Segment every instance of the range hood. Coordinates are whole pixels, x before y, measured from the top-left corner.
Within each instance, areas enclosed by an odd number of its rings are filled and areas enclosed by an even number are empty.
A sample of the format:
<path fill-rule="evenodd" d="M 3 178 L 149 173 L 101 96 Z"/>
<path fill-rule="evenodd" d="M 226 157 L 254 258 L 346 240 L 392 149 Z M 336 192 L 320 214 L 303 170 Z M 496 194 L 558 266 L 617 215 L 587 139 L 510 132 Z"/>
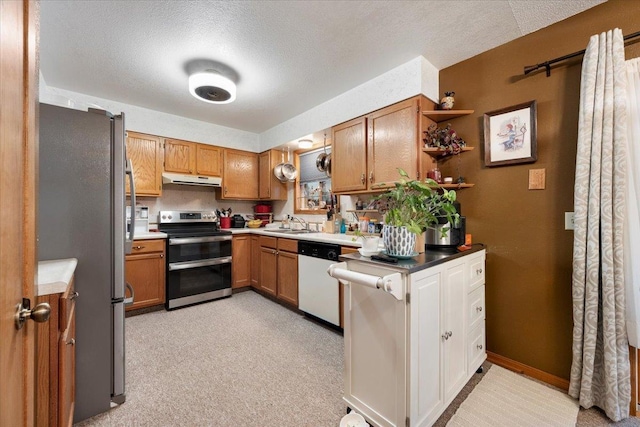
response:
<path fill-rule="evenodd" d="M 187 175 L 183 174 L 171 173 L 164 172 L 162 174 L 162 178 L 164 184 L 170 184 L 193 185 L 215 187 L 221 187 L 222 178 L 217 177 L 213 177 L 193 175 Z"/>

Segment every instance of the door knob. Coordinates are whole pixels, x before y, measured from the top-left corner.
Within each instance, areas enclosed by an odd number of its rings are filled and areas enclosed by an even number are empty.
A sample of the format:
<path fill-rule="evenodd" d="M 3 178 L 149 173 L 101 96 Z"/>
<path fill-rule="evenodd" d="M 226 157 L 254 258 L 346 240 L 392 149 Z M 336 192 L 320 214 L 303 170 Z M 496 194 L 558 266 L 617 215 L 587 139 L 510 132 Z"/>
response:
<path fill-rule="evenodd" d="M 39 323 L 48 322 L 51 312 L 51 306 L 47 303 L 41 303 L 32 309 L 30 307 L 30 300 L 24 297 L 22 303 L 17 305 L 17 311 L 15 317 L 15 323 L 16 329 L 21 329 L 27 319 L 31 319 Z"/>

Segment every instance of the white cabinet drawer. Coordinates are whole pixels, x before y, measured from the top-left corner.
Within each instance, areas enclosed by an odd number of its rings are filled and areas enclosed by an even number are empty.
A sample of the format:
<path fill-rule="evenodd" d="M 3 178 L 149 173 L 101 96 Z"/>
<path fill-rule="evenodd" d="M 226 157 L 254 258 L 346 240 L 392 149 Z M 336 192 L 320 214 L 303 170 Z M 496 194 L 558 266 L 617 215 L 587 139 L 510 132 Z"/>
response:
<path fill-rule="evenodd" d="M 469 294 L 468 299 L 468 311 L 467 316 L 468 322 L 467 331 L 471 331 L 478 327 L 485 319 L 485 289 L 484 284 Z"/>
<path fill-rule="evenodd" d="M 484 251 L 482 251 L 482 254 L 468 261 L 469 275 L 469 286 L 468 291 L 471 292 L 480 286 L 485 283 L 485 258 Z"/>
<path fill-rule="evenodd" d="M 468 362 L 468 371 L 470 374 L 477 370 L 482 364 L 486 358 L 485 328 L 485 323 L 483 320 L 478 327 L 470 332 L 467 338 L 468 346 L 467 350 Z"/>

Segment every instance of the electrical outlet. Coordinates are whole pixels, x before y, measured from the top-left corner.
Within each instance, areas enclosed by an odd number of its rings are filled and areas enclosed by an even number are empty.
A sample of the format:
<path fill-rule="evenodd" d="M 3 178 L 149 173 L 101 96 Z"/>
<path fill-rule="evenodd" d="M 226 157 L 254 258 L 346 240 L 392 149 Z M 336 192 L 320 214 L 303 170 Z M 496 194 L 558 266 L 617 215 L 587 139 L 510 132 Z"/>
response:
<path fill-rule="evenodd" d="M 575 229 L 574 220 L 574 212 L 565 212 L 565 230 L 573 230 Z"/>

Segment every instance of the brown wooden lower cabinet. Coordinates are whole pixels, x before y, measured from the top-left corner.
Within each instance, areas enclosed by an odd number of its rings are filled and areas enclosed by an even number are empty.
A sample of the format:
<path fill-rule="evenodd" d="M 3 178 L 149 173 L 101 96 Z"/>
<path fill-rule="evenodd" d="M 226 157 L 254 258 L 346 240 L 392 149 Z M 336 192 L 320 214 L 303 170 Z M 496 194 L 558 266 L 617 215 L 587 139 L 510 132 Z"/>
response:
<path fill-rule="evenodd" d="M 291 305 L 298 306 L 298 281 L 297 250 L 297 240 L 260 236 L 260 276 L 259 285 L 261 290 Z"/>
<path fill-rule="evenodd" d="M 251 238 L 249 234 L 245 234 L 243 235 L 235 235 L 232 239 L 232 288 L 239 288 L 249 286 L 251 283 Z"/>
<path fill-rule="evenodd" d="M 259 289 L 260 271 L 260 237 L 256 235 L 251 235 L 251 286 L 256 289 Z"/>
<path fill-rule="evenodd" d="M 165 271 L 166 267 L 165 252 L 165 239 L 154 239 L 152 240 L 136 240 L 133 244 L 132 254 L 126 256 L 125 272 L 126 282 L 132 286 L 134 290 L 134 300 L 132 305 L 126 307 L 126 311 L 163 304 L 165 303 Z M 130 296 L 127 290 L 127 297 L 131 297 Z"/>
<path fill-rule="evenodd" d="M 51 306 L 51 313 L 49 321 L 44 323 L 36 323 L 36 426 L 49 427 L 72 427 L 75 399 L 75 298 L 74 283 L 72 279 L 66 291 L 62 293 L 41 296 L 37 298 L 37 304 L 45 302 Z"/>

